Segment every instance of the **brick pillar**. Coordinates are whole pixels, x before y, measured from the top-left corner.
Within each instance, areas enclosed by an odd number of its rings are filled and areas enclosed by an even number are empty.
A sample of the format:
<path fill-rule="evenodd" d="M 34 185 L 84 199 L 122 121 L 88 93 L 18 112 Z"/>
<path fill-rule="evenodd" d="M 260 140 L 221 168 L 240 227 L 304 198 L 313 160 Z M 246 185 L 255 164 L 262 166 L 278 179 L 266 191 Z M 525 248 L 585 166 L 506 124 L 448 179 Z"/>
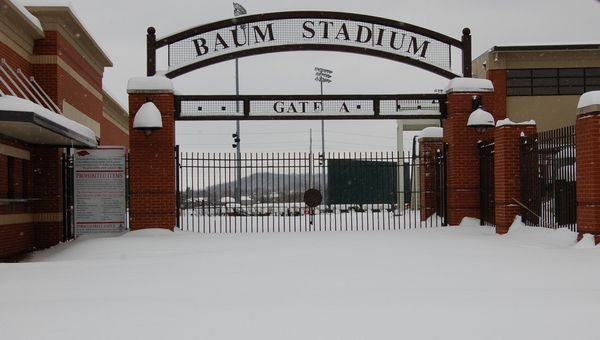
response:
<path fill-rule="evenodd" d="M 152 228 L 161 228 L 173 230 L 176 224 L 176 168 L 174 154 L 175 141 L 174 102 L 173 90 L 170 80 L 163 77 L 151 77 L 131 79 L 128 87 L 129 99 L 129 133 L 130 151 L 129 155 L 130 203 L 130 230 Z M 148 99 L 152 100 L 161 113 L 163 128 L 154 131 L 149 136 L 142 131 L 133 129 L 133 121 L 138 110 Z"/>
<path fill-rule="evenodd" d="M 420 218 L 423 222 L 437 211 L 437 197 L 439 189 L 436 186 L 437 169 L 435 156 L 438 151 L 443 151 L 443 139 L 440 137 L 427 137 L 419 139 L 419 147 L 420 161 L 419 165 L 420 183 Z"/>
<path fill-rule="evenodd" d="M 487 71 L 487 79 L 491 80 L 493 84 L 494 88 L 494 98 L 495 96 L 494 105 L 494 115 L 500 117 L 500 119 L 506 118 L 507 112 L 507 84 L 506 69 L 500 69 L 498 70 L 491 70 Z"/>
<path fill-rule="evenodd" d="M 514 219 L 520 212 L 520 205 L 515 201 L 522 202 L 520 195 L 521 184 L 520 179 L 520 138 L 521 134 L 528 135 L 536 134 L 536 125 L 508 124 L 499 127 L 495 129 L 494 169 L 495 179 L 495 211 L 496 233 L 501 234 L 507 233 Z"/>
<path fill-rule="evenodd" d="M 577 191 L 576 195 L 577 199 L 577 220 L 579 235 L 580 237 L 586 233 L 594 234 L 597 245 L 600 241 L 600 127 L 600 91 L 594 91 L 583 94 L 579 102 L 578 113 L 576 123 L 576 160 L 577 166 L 576 175 Z"/>
<path fill-rule="evenodd" d="M 493 87 L 490 81 L 484 79 L 458 78 L 450 81 L 446 89 L 447 97 L 447 117 L 443 123 L 443 138 L 448 147 L 446 155 L 447 163 L 447 199 L 448 221 L 449 225 L 458 225 L 464 217 L 480 217 L 479 151 L 477 141 L 482 140 L 493 140 L 493 129 L 489 129 L 484 133 L 478 133 L 472 128 L 467 127 L 468 116 L 473 112 L 473 97 L 479 95 L 482 99 L 483 109 L 493 114 L 495 119 L 502 118 L 494 116 L 494 96 Z"/>

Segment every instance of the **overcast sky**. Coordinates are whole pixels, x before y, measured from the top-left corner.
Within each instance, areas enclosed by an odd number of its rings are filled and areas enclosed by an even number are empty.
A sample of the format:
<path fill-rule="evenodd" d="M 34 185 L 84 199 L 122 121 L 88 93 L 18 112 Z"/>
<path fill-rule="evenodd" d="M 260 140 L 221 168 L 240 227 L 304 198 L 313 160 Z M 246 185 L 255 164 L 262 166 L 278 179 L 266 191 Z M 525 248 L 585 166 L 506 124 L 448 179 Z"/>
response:
<path fill-rule="evenodd" d="M 463 28 L 468 26 L 472 30 L 474 59 L 492 46 L 529 43 L 533 44 L 577 42 L 599 42 L 600 0 L 427 0 L 413 1 L 383 0 L 238 0 L 250 14 L 299 10 L 320 10 L 348 12 L 378 16 L 424 27 L 459 39 Z M 185 29 L 233 17 L 233 7 L 231 1 L 185 0 L 153 1 L 144 0 L 70 0 L 71 6 L 88 30 L 115 65 L 105 70 L 104 87 L 127 109 L 126 85 L 128 78 L 145 75 L 145 39 L 147 26 L 155 26 L 159 38 Z M 251 57 L 240 59 L 240 94 L 319 94 L 319 84 L 314 81 L 314 66 L 320 66 L 334 70 L 333 83 L 326 85 L 325 93 L 414 93 L 427 92 L 446 87 L 446 79 L 407 65 L 372 57 L 331 52 L 292 52 Z M 242 122 L 242 152 L 308 151 L 309 127 L 313 129 L 314 148 L 320 150 L 320 121 L 307 122 Z M 396 151 L 396 121 L 372 122 L 326 121 L 326 151 Z M 204 122 L 187 122 L 177 126 L 178 141 L 186 151 L 231 152 L 231 134 L 235 129 L 235 122 L 208 123 Z M 235 94 L 234 62 L 230 61 L 204 68 L 174 79 L 175 89 L 187 94 Z M 62 3 L 44 0 L 23 0 L 24 4 Z"/>

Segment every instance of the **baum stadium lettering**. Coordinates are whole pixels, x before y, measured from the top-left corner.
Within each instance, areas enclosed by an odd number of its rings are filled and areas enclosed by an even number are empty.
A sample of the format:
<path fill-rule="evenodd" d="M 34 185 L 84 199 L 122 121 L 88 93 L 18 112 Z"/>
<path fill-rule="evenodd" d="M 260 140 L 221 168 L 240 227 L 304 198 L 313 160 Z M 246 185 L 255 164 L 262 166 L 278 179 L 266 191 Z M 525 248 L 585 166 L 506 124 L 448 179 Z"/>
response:
<path fill-rule="evenodd" d="M 400 54 L 426 59 L 428 47 L 431 42 L 405 32 L 382 27 L 368 26 L 353 22 L 341 23 L 323 20 L 306 20 L 297 29 L 298 40 L 293 42 L 307 43 L 326 44 L 343 42 L 363 47 L 391 49 Z M 283 34 L 288 34 L 285 39 L 279 38 L 277 30 L 273 23 L 252 25 L 245 29 L 236 27 L 227 31 L 221 31 L 217 32 L 209 38 L 201 37 L 192 40 L 197 56 L 200 57 L 215 52 L 247 46 L 265 44 L 273 42 L 282 44 L 291 42 L 289 27 Z"/>

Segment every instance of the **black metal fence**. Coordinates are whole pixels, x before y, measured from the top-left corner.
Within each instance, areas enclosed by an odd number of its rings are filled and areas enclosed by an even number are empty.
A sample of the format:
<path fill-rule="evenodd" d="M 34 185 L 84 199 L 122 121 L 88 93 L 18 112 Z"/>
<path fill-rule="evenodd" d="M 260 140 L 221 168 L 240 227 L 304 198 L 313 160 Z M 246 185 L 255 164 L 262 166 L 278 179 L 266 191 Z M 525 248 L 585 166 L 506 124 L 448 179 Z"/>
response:
<path fill-rule="evenodd" d="M 447 160 L 446 156 L 447 152 L 448 144 L 444 142 L 442 150 L 438 150 L 435 155 L 436 166 L 435 173 L 435 179 L 434 192 L 436 196 L 436 213 L 443 218 L 443 224 L 444 226 L 448 224 L 447 201 L 447 166 L 446 168 Z"/>
<path fill-rule="evenodd" d="M 521 214 L 524 222 L 528 225 L 552 228 L 567 228 L 577 232 L 576 198 L 575 127 L 571 126 L 555 130 L 540 132 L 533 136 L 521 137 Z"/>
<path fill-rule="evenodd" d="M 61 241 L 65 242 L 74 238 L 75 237 L 74 222 L 74 204 L 75 200 L 74 181 L 74 158 L 71 152 L 72 149 L 68 148 L 62 155 L 62 173 L 63 195 L 63 236 Z"/>
<path fill-rule="evenodd" d="M 425 163 L 423 158 L 395 152 L 365 153 L 329 153 L 325 155 L 305 153 L 275 153 L 243 154 L 239 160 L 235 154 L 177 152 L 178 176 L 178 229 L 204 233 L 246 233 L 332 231 L 370 231 L 433 227 L 444 225 L 443 217 L 436 213 L 422 220 L 419 212 L 421 195 L 437 195 L 436 199 L 440 200 L 442 196 L 434 192 L 422 192 L 419 187 L 419 164 Z M 304 203 L 304 193 L 311 188 L 318 189 L 323 199 L 318 206 L 311 208 Z M 429 160 L 429 166 L 443 167 L 443 161 Z"/>
<path fill-rule="evenodd" d="M 481 225 L 488 225 L 495 226 L 495 173 L 494 175 L 495 164 L 494 159 L 495 143 L 491 142 L 482 142 L 479 144 L 480 154 L 480 220 Z"/>

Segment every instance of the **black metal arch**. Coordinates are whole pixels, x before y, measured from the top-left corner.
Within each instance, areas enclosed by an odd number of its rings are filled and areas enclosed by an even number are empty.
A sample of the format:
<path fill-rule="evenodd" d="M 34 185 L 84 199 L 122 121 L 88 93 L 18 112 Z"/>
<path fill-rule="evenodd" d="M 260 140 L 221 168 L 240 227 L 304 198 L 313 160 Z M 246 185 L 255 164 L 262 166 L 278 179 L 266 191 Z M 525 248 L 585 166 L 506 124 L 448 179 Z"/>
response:
<path fill-rule="evenodd" d="M 437 44 L 448 45 L 448 51 L 453 47 L 460 49 L 462 53 L 462 77 L 471 77 L 471 37 L 469 28 L 464 28 L 461 40 L 455 39 L 440 33 L 410 24 L 378 17 L 350 13 L 313 11 L 302 11 L 300 12 L 281 12 L 252 15 L 233 18 L 195 27 L 157 40 L 153 26 L 148 29 L 147 42 L 147 75 L 152 77 L 156 72 L 156 53 L 158 49 L 165 47 L 169 48 L 169 59 L 171 59 L 171 49 L 179 43 L 185 42 L 189 43 L 192 38 L 207 34 L 211 34 L 229 28 L 280 20 L 292 19 L 323 20 L 345 20 L 379 26 L 411 33 L 431 40 Z M 181 75 L 206 66 L 237 58 L 270 53 L 292 51 L 331 51 L 353 53 L 372 56 L 400 62 L 420 68 L 447 78 L 452 78 L 460 76 L 447 69 L 417 58 L 390 52 L 377 48 L 370 48 L 364 45 L 351 46 L 332 43 L 315 43 L 300 42 L 291 44 L 277 45 L 269 45 L 230 51 L 196 61 L 191 61 L 169 71 L 165 75 L 171 79 Z M 451 58 L 449 51 L 447 58 Z"/>

